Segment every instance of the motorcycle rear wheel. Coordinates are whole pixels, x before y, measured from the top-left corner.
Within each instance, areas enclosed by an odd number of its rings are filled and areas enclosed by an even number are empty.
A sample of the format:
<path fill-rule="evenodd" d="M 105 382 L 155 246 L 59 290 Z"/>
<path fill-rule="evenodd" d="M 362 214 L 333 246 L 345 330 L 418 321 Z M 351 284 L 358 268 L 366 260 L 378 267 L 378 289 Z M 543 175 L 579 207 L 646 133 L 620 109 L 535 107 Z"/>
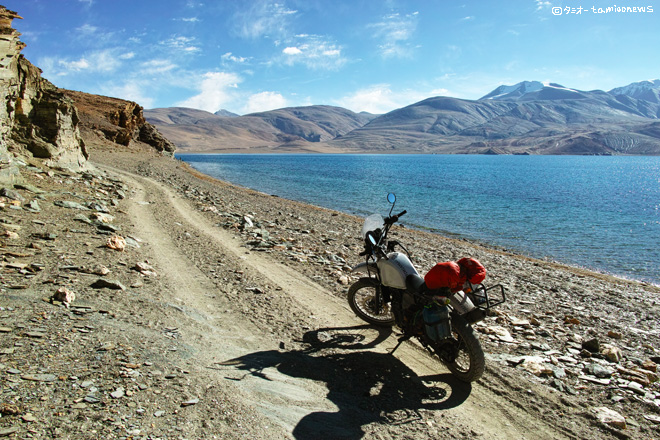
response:
<path fill-rule="evenodd" d="M 376 279 L 370 278 L 361 278 L 349 287 L 348 294 L 348 301 L 349 305 L 356 315 L 364 321 L 374 325 L 391 327 L 396 322 L 392 313 L 390 304 L 384 303 L 380 284 Z"/>
<path fill-rule="evenodd" d="M 464 318 L 454 312 L 452 315 L 452 335 L 453 341 L 444 341 L 451 343 L 451 361 L 447 361 L 447 347 L 440 344 L 432 344 L 433 351 L 443 362 L 455 377 L 460 380 L 468 383 L 478 381 L 482 376 L 485 369 L 485 356 L 482 348 L 473 328 Z"/>

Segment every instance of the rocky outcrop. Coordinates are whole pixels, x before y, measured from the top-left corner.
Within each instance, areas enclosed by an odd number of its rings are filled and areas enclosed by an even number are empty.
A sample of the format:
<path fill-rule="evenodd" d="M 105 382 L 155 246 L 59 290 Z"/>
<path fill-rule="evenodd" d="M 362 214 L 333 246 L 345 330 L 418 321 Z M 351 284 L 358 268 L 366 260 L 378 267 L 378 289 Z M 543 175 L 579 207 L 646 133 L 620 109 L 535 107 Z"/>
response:
<path fill-rule="evenodd" d="M 61 91 L 74 101 L 80 115 L 82 136 L 86 143 L 92 147 L 99 143 L 99 138 L 121 146 L 139 148 L 139 144 L 144 144 L 147 149 L 153 148 L 166 155 L 172 155 L 176 149 L 175 145 L 168 140 L 151 124 L 145 120 L 142 107 L 135 102 L 109 97 L 62 89 Z"/>
<path fill-rule="evenodd" d="M 4 104 L 0 106 L 0 180 L 11 182 L 21 180 L 15 164 L 34 158 L 45 159 L 46 165 L 78 171 L 85 168 L 88 155 L 78 129 L 79 118 L 72 101 L 47 80 L 41 77 L 41 70 L 34 66 L 19 53 L 26 45 L 19 40 L 20 33 L 11 27 L 13 19 L 20 18 L 17 13 L 0 6 L 0 100 Z"/>

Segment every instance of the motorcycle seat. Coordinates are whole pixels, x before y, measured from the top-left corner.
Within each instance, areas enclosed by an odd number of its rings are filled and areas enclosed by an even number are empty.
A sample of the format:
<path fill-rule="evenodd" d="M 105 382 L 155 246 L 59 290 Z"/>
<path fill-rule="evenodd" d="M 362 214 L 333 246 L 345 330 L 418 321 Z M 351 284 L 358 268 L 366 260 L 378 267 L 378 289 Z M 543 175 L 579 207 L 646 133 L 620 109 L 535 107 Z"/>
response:
<path fill-rule="evenodd" d="M 448 297 L 451 295 L 451 291 L 447 287 L 443 287 L 436 289 L 429 289 L 425 282 L 424 278 L 419 275 L 415 274 L 411 274 L 406 277 L 406 288 L 407 292 L 417 294 L 433 296 L 439 296 Z"/>
<path fill-rule="evenodd" d="M 424 278 L 419 275 L 415 274 L 411 274 L 406 277 L 405 283 L 407 291 L 411 293 L 423 294 L 428 290 Z"/>

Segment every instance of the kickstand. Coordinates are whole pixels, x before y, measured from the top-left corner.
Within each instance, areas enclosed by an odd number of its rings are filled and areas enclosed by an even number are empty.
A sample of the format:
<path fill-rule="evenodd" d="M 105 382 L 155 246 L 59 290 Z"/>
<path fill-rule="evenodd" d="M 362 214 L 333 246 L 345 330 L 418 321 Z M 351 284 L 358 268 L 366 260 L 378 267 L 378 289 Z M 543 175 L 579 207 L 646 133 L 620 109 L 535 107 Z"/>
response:
<path fill-rule="evenodd" d="M 402 343 L 410 339 L 412 337 L 408 335 L 404 335 L 400 337 L 399 336 L 397 345 L 395 346 L 389 354 L 391 354 L 392 355 L 399 347 Z"/>

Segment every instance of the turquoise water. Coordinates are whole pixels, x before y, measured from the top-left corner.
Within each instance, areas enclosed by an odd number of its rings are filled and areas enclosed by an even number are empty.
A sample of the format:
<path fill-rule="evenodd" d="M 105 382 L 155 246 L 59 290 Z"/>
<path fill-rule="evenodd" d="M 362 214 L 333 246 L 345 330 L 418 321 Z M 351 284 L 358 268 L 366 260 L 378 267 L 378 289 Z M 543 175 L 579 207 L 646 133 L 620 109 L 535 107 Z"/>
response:
<path fill-rule="evenodd" d="M 176 155 L 196 169 L 211 176 L 274 195 L 363 216 L 376 212 L 385 214 L 388 209 L 386 194 L 393 191 L 397 196 L 397 209 L 409 211 L 402 223 L 409 226 L 428 229 L 447 235 L 475 240 L 538 258 L 546 258 L 628 278 L 660 284 L 660 157 L 428 155 Z"/>

